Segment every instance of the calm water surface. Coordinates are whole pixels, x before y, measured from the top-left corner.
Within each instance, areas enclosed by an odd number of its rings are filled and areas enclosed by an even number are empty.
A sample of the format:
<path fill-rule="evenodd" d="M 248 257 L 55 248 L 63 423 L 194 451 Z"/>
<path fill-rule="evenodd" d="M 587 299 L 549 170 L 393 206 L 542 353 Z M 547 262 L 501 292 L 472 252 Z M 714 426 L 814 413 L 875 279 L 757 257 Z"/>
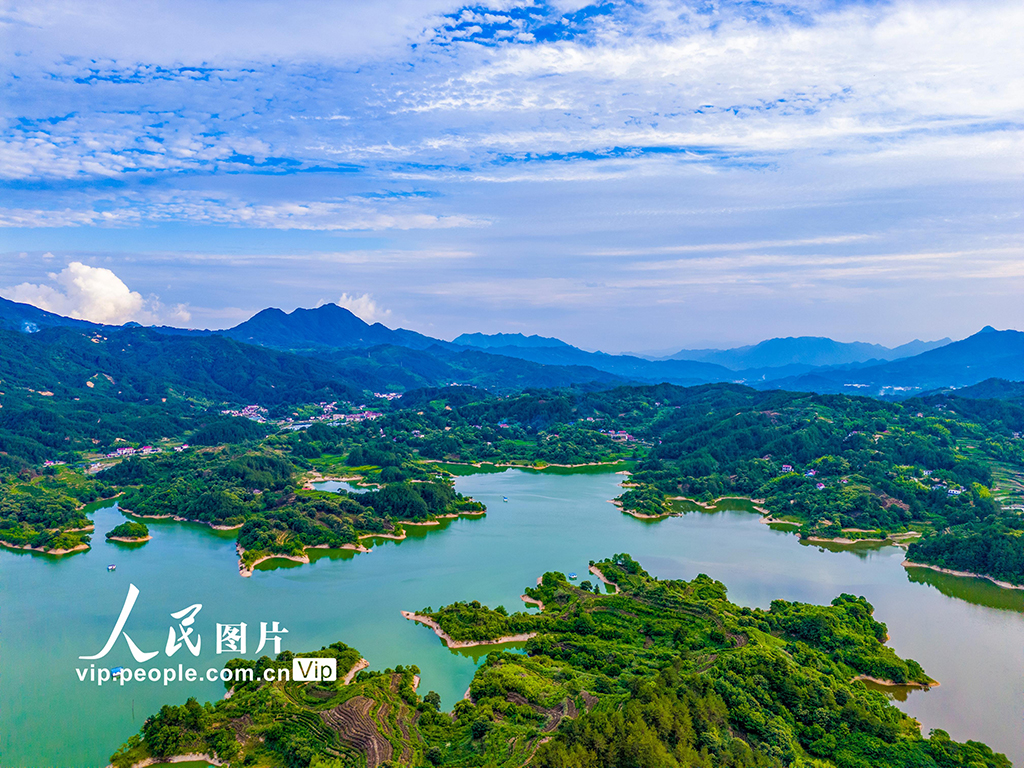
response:
<path fill-rule="evenodd" d="M 110 753 L 163 703 L 219 699 L 225 691 L 220 683 L 136 683 L 122 687 L 79 682 L 74 669 L 89 664 L 76 657 L 96 653 L 105 642 L 132 582 L 141 593 L 125 629 L 143 650 L 161 650 L 150 666 L 220 667 L 228 657 L 214 653 L 215 623 L 248 623 L 251 656 L 263 621 L 276 621 L 289 630 L 284 646 L 301 652 L 341 640 L 358 648 L 376 669 L 414 663 L 422 669 L 422 692 L 437 690 L 449 708 L 465 691 L 484 651 L 450 652 L 430 631 L 400 618 L 399 611 L 470 599 L 519 609 L 521 591 L 547 569 L 586 574 L 589 560 L 628 551 L 656 576 L 689 579 L 701 571 L 725 582 L 735 603 L 766 608 L 776 598 L 826 603 L 842 591 L 867 596 L 888 628 L 897 653 L 917 659 L 942 685 L 927 692 L 912 692 L 898 705 L 929 728 L 942 728 L 959 740 L 980 739 L 1024 766 L 1024 592 L 1002 590 L 983 581 L 902 568 L 903 551 L 891 546 L 833 552 L 799 543 L 791 533 L 771 530 L 736 502 L 731 511 L 692 514 L 657 522 L 638 521 L 619 512 L 607 500 L 618 494 L 621 477 L 610 473 L 546 474 L 513 470 L 459 477 L 456 487 L 488 505 L 486 518 L 453 520 L 435 528 L 417 528 L 405 542 L 379 541 L 370 554 L 324 553 L 310 565 L 270 566 L 248 579 L 238 577 L 233 536 L 198 525 L 148 521 L 154 540 L 142 546 L 108 544 L 102 534 L 124 518 L 112 504 L 96 509 L 93 550 L 60 558 L 2 550 L 0 559 L 0 763 L 4 768 L 104 766 Z M 195 625 L 204 642 L 198 659 L 183 648 L 170 660 L 163 654 L 172 612 L 201 602 Z M 98 664 L 136 667 L 123 640 Z"/>

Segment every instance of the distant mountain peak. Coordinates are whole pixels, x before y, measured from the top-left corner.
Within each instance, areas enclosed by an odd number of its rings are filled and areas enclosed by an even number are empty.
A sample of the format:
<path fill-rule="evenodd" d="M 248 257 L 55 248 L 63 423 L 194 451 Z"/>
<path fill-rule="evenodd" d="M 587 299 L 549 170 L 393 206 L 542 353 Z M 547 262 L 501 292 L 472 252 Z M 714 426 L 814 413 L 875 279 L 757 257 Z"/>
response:
<path fill-rule="evenodd" d="M 777 368 L 794 365 L 812 367 L 846 365 L 878 360 L 885 361 L 914 356 L 950 343 L 949 339 L 925 342 L 916 340 L 892 349 L 877 344 L 858 342 L 839 342 L 827 337 L 814 336 L 772 338 L 753 345 L 724 350 L 684 350 L 674 355 L 669 359 L 682 360 L 695 360 L 719 364 L 734 370 Z"/>
<path fill-rule="evenodd" d="M 306 349 L 368 347 L 388 344 L 419 349 L 425 349 L 444 342 L 405 329 L 391 329 L 380 323 L 369 324 L 347 309 L 331 302 L 314 308 L 299 308 L 287 313 L 277 308 L 264 309 L 239 325 L 217 333 L 240 341 L 283 349 Z"/>
<path fill-rule="evenodd" d="M 994 327 L 990 325 L 985 325 L 978 333 L 994 333 L 999 332 Z"/>
<path fill-rule="evenodd" d="M 569 344 L 556 338 L 533 335 L 527 336 L 521 333 L 498 333 L 494 334 L 472 333 L 463 333 L 451 343 L 483 349 L 491 349 L 508 347 L 529 348 L 550 348 L 554 347 L 571 348 Z"/>

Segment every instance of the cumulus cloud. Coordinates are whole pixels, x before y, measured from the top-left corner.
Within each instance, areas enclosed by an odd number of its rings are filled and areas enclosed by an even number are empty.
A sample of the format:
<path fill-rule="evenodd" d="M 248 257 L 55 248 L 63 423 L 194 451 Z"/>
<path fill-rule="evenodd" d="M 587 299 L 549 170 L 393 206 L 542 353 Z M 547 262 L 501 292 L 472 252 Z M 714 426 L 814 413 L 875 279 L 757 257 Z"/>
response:
<path fill-rule="evenodd" d="M 156 297 L 144 298 L 140 293 L 131 290 L 113 271 L 75 261 L 58 273 L 49 273 L 51 284 L 24 283 L 5 289 L 2 295 L 14 301 L 30 304 L 50 312 L 78 319 L 105 324 L 121 324 L 131 321 L 147 324 L 185 322 L 191 318 L 186 304 L 166 308 Z"/>
<path fill-rule="evenodd" d="M 368 323 L 386 323 L 392 314 L 390 309 L 386 309 L 379 304 L 367 293 L 358 296 L 353 294 L 343 293 L 337 301 L 338 305 L 350 311 Z"/>

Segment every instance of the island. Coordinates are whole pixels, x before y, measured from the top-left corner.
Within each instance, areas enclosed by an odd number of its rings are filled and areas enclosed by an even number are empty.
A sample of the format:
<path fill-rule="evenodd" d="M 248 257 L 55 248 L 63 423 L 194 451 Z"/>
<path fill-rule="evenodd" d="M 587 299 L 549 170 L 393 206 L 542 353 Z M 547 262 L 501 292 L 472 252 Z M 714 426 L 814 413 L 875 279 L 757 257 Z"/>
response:
<path fill-rule="evenodd" d="M 145 524 L 134 521 L 127 521 L 116 526 L 104 535 L 107 540 L 125 543 L 142 543 L 152 539 L 148 528 Z"/>
<path fill-rule="evenodd" d="M 243 681 L 224 683 L 231 697 L 204 705 L 194 700 L 162 707 L 110 759 L 115 768 L 128 768 L 185 754 L 250 766 L 507 766 L 765 766 L 785 765 L 972 766 L 1010 768 L 1009 760 L 979 742 L 958 743 L 938 729 L 923 737 L 918 723 L 861 680 L 926 687 L 937 685 L 915 661 L 900 658 L 886 643 L 887 631 L 865 599 L 844 593 L 825 606 L 775 600 L 767 611 L 731 604 L 724 585 L 702 574 L 690 581 L 654 579 L 629 554 L 615 554 L 594 566 L 618 591 L 601 595 L 550 571 L 525 592 L 545 606 L 539 614 L 516 613 L 471 602 L 420 611 L 413 619 L 441 629 L 454 642 L 497 641 L 511 633 L 530 635 L 521 653 L 492 650 L 475 674 L 466 696 L 445 713 L 436 692 L 419 693 L 419 669 L 411 664 L 374 671 L 364 667 L 361 653 L 341 642 L 299 656 L 336 658 L 337 680 L 324 682 L 264 681 L 264 670 L 291 671 L 294 653 L 226 663 Z"/>

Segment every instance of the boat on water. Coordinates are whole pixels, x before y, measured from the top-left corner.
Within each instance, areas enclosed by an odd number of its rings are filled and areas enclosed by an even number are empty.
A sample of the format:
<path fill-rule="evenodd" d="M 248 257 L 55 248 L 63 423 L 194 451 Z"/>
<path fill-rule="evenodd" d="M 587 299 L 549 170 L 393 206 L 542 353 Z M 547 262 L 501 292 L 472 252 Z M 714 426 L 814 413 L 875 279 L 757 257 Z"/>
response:
<path fill-rule="evenodd" d="M 507 503 L 509 500 L 507 496 L 503 496 L 503 497 L 502 501 Z"/>
<path fill-rule="evenodd" d="M 574 573 L 569 573 L 568 576 L 570 580 L 574 580 L 578 578 L 576 573 L 572 572 Z"/>
<path fill-rule="evenodd" d="M 110 564 L 107 566 L 107 570 L 112 572 L 116 570 L 116 565 L 114 564 Z"/>

